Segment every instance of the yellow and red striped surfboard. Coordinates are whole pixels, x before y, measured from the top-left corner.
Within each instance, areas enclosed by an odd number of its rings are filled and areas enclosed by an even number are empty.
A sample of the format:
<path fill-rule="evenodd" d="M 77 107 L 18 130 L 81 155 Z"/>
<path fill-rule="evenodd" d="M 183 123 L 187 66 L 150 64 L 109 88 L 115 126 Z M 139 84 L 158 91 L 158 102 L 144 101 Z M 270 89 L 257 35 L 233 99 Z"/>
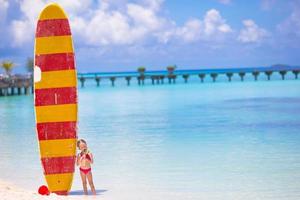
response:
<path fill-rule="evenodd" d="M 35 49 L 34 86 L 35 92 L 34 94 L 37 136 L 38 136 L 41 161 L 46 181 L 50 191 L 59 194 L 66 195 L 70 191 L 72 183 L 75 165 L 77 130 L 77 80 L 73 45 L 71 32 L 68 19 L 62 8 L 57 4 L 52 3 L 46 6 L 40 14 L 37 24 L 35 39 Z"/>

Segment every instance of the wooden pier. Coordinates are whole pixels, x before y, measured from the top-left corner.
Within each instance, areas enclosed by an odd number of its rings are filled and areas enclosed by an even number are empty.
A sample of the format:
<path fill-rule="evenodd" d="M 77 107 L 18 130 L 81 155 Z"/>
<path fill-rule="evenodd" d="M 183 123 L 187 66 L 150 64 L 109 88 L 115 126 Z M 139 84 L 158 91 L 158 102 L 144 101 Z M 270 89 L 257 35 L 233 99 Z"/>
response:
<path fill-rule="evenodd" d="M 282 80 L 285 80 L 286 74 L 291 71 L 294 75 L 294 79 L 298 79 L 298 75 L 300 72 L 300 67 L 290 67 L 287 69 L 283 69 L 261 68 L 252 68 L 222 69 L 200 70 L 181 70 L 175 71 L 171 73 L 159 71 L 160 72 L 146 72 L 140 73 L 136 72 L 120 74 L 112 76 L 107 73 L 79 73 L 78 78 L 80 82 L 81 87 L 84 87 L 87 80 L 95 80 L 96 85 L 100 86 L 101 81 L 106 80 L 110 80 L 111 86 L 115 86 L 115 81 L 125 81 L 129 87 L 134 79 L 138 85 L 145 85 L 146 80 L 150 80 L 150 84 L 154 85 L 167 83 L 170 84 L 174 84 L 178 78 L 182 78 L 184 81 L 184 83 L 188 83 L 189 78 L 193 76 L 199 77 L 200 82 L 203 83 L 207 79 L 213 80 L 211 82 L 216 82 L 219 75 L 226 75 L 230 83 L 234 75 L 239 77 L 241 81 L 244 81 L 245 76 L 248 74 L 252 75 L 254 81 L 257 81 L 259 76 L 265 76 L 267 80 L 271 80 L 271 76 L 277 73 L 280 75 Z"/>
<path fill-rule="evenodd" d="M 10 77 L 0 77 L 0 96 L 8 96 L 26 94 L 33 93 L 33 89 L 32 78 L 31 76 L 12 76 Z"/>
<path fill-rule="evenodd" d="M 293 73 L 295 79 L 297 79 L 300 72 L 300 67 L 291 67 L 284 69 L 276 69 L 269 67 L 271 68 L 245 68 L 219 69 L 187 70 L 167 71 L 149 72 L 145 72 L 115 73 L 116 75 L 112 73 L 79 73 L 78 78 L 80 87 L 85 87 L 86 80 L 94 80 L 97 87 L 101 86 L 100 85 L 103 80 L 109 81 L 112 87 L 116 86 L 115 85 L 116 81 L 123 81 L 126 85 L 130 86 L 134 80 L 139 86 L 145 85 L 147 79 L 151 85 L 163 84 L 175 84 L 177 79 L 182 78 L 184 83 L 188 83 L 189 78 L 194 76 L 199 78 L 199 82 L 202 83 L 209 79 L 210 81 L 215 82 L 220 75 L 225 75 L 230 83 L 233 76 L 239 76 L 240 81 L 244 81 L 244 77 L 248 74 L 252 75 L 254 81 L 257 81 L 259 76 L 265 76 L 266 80 L 271 80 L 271 76 L 277 73 L 279 76 L 280 74 L 282 80 L 285 80 L 286 74 L 289 72 Z M 33 93 L 33 83 L 31 74 L 24 76 L 20 76 L 0 77 L 0 96 L 6 96 L 26 94 Z"/>

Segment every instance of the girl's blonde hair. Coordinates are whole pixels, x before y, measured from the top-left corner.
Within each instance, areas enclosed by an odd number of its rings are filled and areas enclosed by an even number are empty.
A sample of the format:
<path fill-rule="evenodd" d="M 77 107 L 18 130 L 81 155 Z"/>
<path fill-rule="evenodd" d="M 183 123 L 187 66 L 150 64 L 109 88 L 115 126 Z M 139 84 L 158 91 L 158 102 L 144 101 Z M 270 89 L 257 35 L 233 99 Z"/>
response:
<path fill-rule="evenodd" d="M 78 149 L 81 142 L 85 144 L 87 144 L 85 140 L 83 139 L 79 139 L 77 142 L 77 145 Z"/>

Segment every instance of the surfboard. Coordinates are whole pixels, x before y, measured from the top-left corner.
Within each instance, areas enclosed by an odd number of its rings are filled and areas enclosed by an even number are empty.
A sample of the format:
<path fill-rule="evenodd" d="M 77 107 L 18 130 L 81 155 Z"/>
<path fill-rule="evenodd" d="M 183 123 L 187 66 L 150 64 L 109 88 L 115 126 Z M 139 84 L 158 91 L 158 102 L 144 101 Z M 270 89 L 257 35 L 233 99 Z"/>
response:
<path fill-rule="evenodd" d="M 35 36 L 34 83 L 34 98 L 36 125 L 36 130 L 38 139 L 41 162 L 45 178 L 49 188 L 50 192 L 62 195 L 66 195 L 70 191 L 72 183 L 75 165 L 76 153 L 77 129 L 77 79 L 73 44 L 71 32 L 67 15 L 64 11 L 58 4 L 53 3 L 47 5 L 41 12 L 38 19 Z"/>

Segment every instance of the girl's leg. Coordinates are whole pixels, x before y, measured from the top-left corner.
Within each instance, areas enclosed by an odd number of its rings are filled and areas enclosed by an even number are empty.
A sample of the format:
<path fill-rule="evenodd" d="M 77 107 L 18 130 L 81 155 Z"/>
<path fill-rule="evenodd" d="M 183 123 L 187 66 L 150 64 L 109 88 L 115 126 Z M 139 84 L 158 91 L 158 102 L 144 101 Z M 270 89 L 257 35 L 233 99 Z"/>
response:
<path fill-rule="evenodd" d="M 94 195 L 96 195 L 96 191 L 94 185 L 92 176 L 92 172 L 90 172 L 86 175 L 92 192 Z"/>
<path fill-rule="evenodd" d="M 80 173 L 82 181 L 84 193 L 86 195 L 88 195 L 87 186 L 87 179 L 86 181 L 87 177 L 84 173 L 80 171 Z"/>

